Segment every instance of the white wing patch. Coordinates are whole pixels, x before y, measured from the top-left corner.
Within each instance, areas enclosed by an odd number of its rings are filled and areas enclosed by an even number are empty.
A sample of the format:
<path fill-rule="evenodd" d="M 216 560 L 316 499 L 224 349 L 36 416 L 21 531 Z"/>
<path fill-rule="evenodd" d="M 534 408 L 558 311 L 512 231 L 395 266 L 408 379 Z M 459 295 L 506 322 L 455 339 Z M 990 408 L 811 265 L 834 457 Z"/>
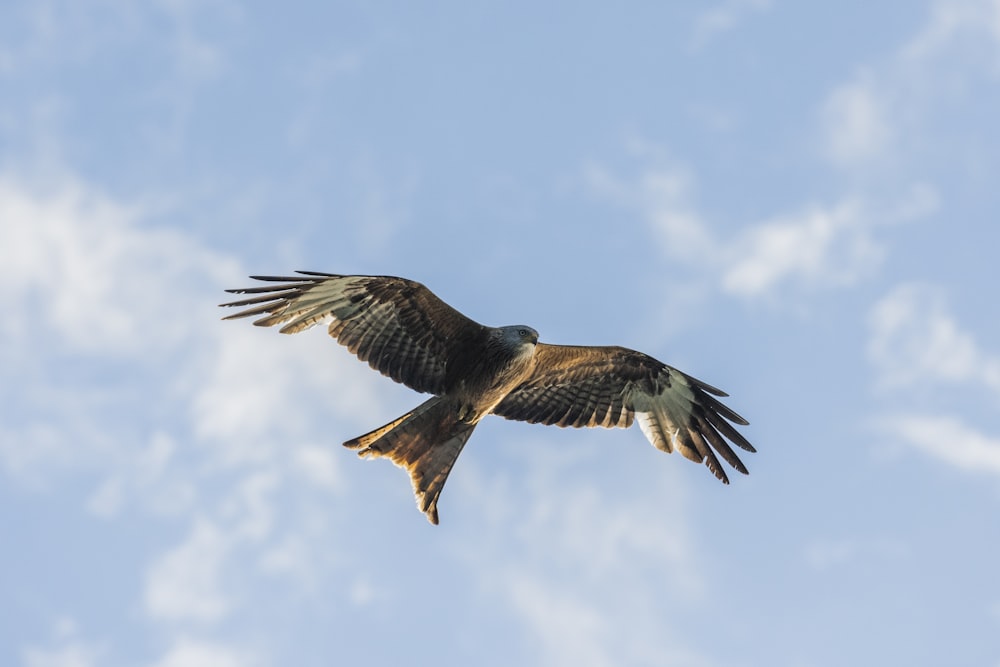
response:
<path fill-rule="evenodd" d="M 673 439 L 666 438 L 654 413 L 648 412 L 637 412 L 636 417 L 641 430 L 650 443 L 658 449 L 665 452 L 670 453 L 673 451 Z"/>
<path fill-rule="evenodd" d="M 301 296 L 290 301 L 285 311 L 281 314 L 287 324 L 280 329 L 281 333 L 297 333 L 324 321 L 331 315 L 336 320 L 344 321 L 349 319 L 361 310 L 363 299 L 356 303 L 351 302 L 351 296 L 358 293 L 363 294 L 363 285 L 350 279 L 338 277 L 317 283 Z M 377 306 L 368 308 L 373 312 L 377 310 Z M 382 304 L 383 310 L 390 304 Z"/>
<path fill-rule="evenodd" d="M 336 320 L 347 320 L 366 307 L 364 277 L 332 276 L 318 278 L 309 276 L 300 278 L 256 277 L 260 280 L 283 283 L 272 286 L 251 288 L 244 290 L 230 290 L 231 292 L 257 295 L 247 299 L 222 305 L 231 306 L 253 306 L 249 309 L 223 319 L 264 315 L 253 323 L 259 326 L 269 326 L 283 324 L 279 332 L 288 334 L 303 331 L 332 317 Z"/>
<path fill-rule="evenodd" d="M 704 457 L 695 450 L 685 444 L 679 436 L 681 428 L 687 428 L 687 424 L 692 415 L 692 408 L 695 398 L 690 386 L 683 376 L 670 370 L 670 387 L 664 387 L 658 396 L 639 391 L 633 391 L 631 402 L 641 430 L 650 443 L 659 450 L 670 453 L 677 449 L 684 457 L 697 462 L 702 462 Z"/>

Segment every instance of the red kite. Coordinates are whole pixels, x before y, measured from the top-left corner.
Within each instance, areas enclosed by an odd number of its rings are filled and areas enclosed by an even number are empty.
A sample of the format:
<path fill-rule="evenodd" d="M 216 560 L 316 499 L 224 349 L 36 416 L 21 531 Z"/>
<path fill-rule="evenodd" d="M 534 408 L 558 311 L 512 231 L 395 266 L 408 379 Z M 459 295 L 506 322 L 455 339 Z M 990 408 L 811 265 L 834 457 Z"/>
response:
<path fill-rule="evenodd" d="M 418 506 L 433 524 L 438 524 L 437 502 L 448 474 L 479 421 L 488 414 L 534 423 L 578 427 L 629 427 L 635 419 L 652 445 L 669 454 L 676 448 L 686 459 L 704 463 L 724 484 L 729 482 L 716 454 L 741 473 L 748 472 L 727 441 L 751 453 L 755 449 L 731 424 L 748 425 L 746 420 L 716 399 L 727 394 L 643 353 L 622 347 L 565 346 L 540 343 L 535 329 L 522 325 L 487 328 L 456 311 L 418 282 L 391 276 L 348 276 L 302 271 L 295 277 L 251 276 L 256 280 L 280 284 L 226 291 L 255 296 L 221 305 L 246 308 L 223 319 L 260 316 L 253 324 L 260 326 L 282 325 L 281 333 L 297 333 L 329 319 L 329 334 L 372 368 L 418 392 L 434 394 L 428 401 L 382 427 L 343 444 L 365 456 L 383 456 L 409 471 Z"/>

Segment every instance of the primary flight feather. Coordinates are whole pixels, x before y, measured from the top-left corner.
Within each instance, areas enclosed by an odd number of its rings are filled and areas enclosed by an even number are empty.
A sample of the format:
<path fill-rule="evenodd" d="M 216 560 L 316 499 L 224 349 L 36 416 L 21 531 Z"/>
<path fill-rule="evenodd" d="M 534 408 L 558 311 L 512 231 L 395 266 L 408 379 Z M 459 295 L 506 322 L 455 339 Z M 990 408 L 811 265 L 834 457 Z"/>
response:
<path fill-rule="evenodd" d="M 349 276 L 301 271 L 293 277 L 250 276 L 266 285 L 226 291 L 250 297 L 220 305 L 244 309 L 223 319 L 256 317 L 255 326 L 281 325 L 280 333 L 296 333 L 328 320 L 330 335 L 377 371 L 417 391 L 434 395 L 415 409 L 376 430 L 343 443 L 363 456 L 383 456 L 409 471 L 418 506 L 433 524 L 438 524 L 437 501 L 452 466 L 479 421 L 488 414 L 526 422 L 575 427 L 629 427 L 635 420 L 654 447 L 669 453 L 675 449 L 691 461 L 702 462 L 725 484 L 729 481 L 718 457 L 743 474 L 748 472 L 729 443 L 749 452 L 756 451 L 732 424 L 747 425 L 747 421 L 717 399 L 728 394 L 642 353 L 622 347 L 566 346 L 538 343 L 538 332 L 526 325 L 487 327 L 456 311 L 419 282 L 391 276 Z"/>

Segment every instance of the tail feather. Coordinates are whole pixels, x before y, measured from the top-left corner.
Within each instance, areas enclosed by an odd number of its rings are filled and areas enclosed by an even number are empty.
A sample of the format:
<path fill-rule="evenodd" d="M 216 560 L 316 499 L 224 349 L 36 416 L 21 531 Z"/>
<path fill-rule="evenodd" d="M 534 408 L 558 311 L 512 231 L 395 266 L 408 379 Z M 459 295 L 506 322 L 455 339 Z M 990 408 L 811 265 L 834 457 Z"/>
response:
<path fill-rule="evenodd" d="M 446 480 L 459 454 L 475 428 L 475 424 L 459 422 L 457 408 L 449 401 L 440 397 L 433 397 L 405 415 L 369 433 L 343 443 L 346 447 L 359 450 L 358 454 L 363 457 L 385 457 L 409 472 L 418 507 L 432 524 L 438 524 L 437 502 Z"/>

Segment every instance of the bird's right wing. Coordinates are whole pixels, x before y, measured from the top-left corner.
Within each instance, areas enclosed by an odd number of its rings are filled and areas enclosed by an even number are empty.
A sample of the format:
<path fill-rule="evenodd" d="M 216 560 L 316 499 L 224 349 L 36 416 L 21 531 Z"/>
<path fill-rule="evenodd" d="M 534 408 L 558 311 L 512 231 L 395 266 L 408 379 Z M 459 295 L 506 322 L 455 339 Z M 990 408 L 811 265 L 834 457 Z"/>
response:
<path fill-rule="evenodd" d="M 282 325 L 280 333 L 294 333 L 307 329 L 328 318 L 332 318 L 328 329 L 331 336 L 372 367 L 385 375 L 417 391 L 438 394 L 444 391 L 446 367 L 450 351 L 456 343 L 482 334 L 483 327 L 448 305 L 420 283 L 402 278 L 386 276 L 348 276 L 302 271 L 300 277 L 250 276 L 256 280 L 278 284 L 226 290 L 235 294 L 248 294 L 254 296 L 220 305 L 246 308 L 223 319 L 262 316 L 253 323 L 259 326 Z"/>
<path fill-rule="evenodd" d="M 621 347 L 560 346 L 539 343 L 535 352 L 536 365 L 532 376 L 509 394 L 493 409 L 493 413 L 508 419 L 561 426 L 584 427 L 628 427 L 636 420 L 649 441 L 660 450 L 670 452 L 676 449 L 689 460 L 705 463 L 717 478 L 728 484 L 728 478 L 716 455 L 744 474 L 748 471 L 730 446 L 730 442 L 747 451 L 756 451 L 732 424 L 746 425 L 747 421 L 716 398 L 726 396 L 723 392 L 643 353 Z"/>

